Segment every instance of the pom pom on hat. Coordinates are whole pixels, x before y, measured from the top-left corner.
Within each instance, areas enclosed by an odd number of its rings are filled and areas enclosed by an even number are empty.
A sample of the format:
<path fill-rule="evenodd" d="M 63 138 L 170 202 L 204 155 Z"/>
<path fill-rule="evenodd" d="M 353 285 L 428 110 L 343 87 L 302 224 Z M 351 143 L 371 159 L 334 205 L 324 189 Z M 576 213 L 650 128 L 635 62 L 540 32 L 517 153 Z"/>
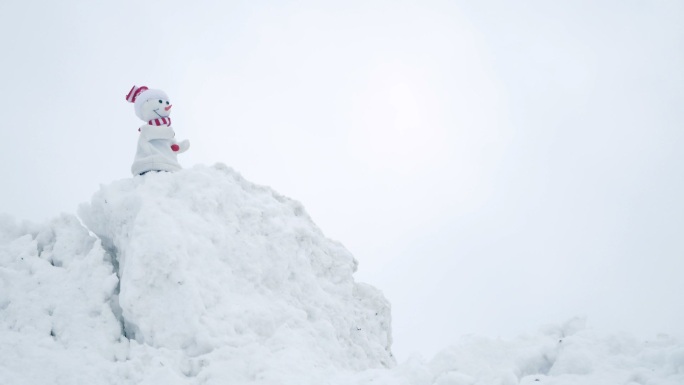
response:
<path fill-rule="evenodd" d="M 155 89 L 149 89 L 148 87 L 144 86 L 139 87 L 133 86 L 129 92 L 126 96 L 126 100 L 129 102 L 134 103 L 135 113 L 140 119 L 145 120 L 142 116 L 141 112 L 141 108 L 144 103 L 148 100 L 153 99 L 162 99 L 167 100 L 169 99 L 166 93 L 163 91 Z"/>
<path fill-rule="evenodd" d="M 133 103 L 135 102 L 137 97 L 143 92 L 149 89 L 146 86 L 136 87 L 135 84 L 126 96 L 126 100 L 129 102 Z"/>

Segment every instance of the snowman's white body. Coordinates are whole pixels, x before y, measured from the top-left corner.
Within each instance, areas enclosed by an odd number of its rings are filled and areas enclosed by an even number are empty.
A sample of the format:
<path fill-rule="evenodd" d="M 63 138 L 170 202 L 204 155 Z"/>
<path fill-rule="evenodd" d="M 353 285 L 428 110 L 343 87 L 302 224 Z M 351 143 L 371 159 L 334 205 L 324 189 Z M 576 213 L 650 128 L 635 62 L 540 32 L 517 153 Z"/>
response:
<path fill-rule="evenodd" d="M 185 140 L 181 142 L 175 141 L 175 134 L 170 124 L 170 113 L 171 105 L 165 93 L 159 90 L 146 90 L 139 95 L 135 102 L 135 111 L 137 116 L 149 123 L 141 126 L 135 158 L 131 168 L 132 175 L 139 175 L 151 171 L 177 171 L 182 168 L 177 159 L 177 154 L 184 152 L 189 148 L 189 142 Z M 150 124 L 156 121 L 156 125 Z"/>
<path fill-rule="evenodd" d="M 154 126 L 147 124 L 140 127 L 140 131 L 135 158 L 131 168 L 132 175 L 138 175 L 150 171 L 177 171 L 182 168 L 177 160 L 177 152 L 173 151 L 171 147 L 173 144 L 177 144 L 174 138 L 175 134 L 172 128 L 168 126 Z"/>

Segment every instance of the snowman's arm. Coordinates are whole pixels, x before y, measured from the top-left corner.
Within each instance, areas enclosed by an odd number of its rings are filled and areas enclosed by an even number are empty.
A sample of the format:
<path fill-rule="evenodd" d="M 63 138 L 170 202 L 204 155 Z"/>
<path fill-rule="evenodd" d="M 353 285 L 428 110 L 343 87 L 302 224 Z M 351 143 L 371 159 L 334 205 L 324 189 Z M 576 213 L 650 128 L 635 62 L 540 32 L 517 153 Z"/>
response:
<path fill-rule="evenodd" d="M 174 140 L 173 142 L 178 146 L 178 150 L 173 150 L 178 153 L 182 153 L 188 150 L 190 145 L 189 140 L 188 141 L 187 139 L 180 142 L 178 142 Z"/>
<path fill-rule="evenodd" d="M 157 126 L 145 125 L 140 128 L 141 134 L 145 136 L 147 140 L 162 139 L 173 139 L 175 135 L 174 131 L 172 129 L 165 126 Z"/>

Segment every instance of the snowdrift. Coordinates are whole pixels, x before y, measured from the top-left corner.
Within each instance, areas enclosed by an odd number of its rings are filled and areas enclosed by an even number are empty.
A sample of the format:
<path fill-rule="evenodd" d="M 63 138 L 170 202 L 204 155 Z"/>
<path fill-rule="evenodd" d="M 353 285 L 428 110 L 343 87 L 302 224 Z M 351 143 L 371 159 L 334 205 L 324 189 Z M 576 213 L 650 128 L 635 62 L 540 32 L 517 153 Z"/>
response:
<path fill-rule="evenodd" d="M 414 385 L 515 384 L 684 384 L 684 346 L 674 338 L 664 337 L 645 343 L 626 336 L 604 336 L 585 329 L 578 320 L 512 341 L 467 337 L 426 363 L 417 357 L 397 366 L 391 354 L 390 304 L 377 289 L 353 280 L 357 262 L 342 245 L 326 238 L 298 203 L 247 181 L 224 165 L 200 166 L 174 173 L 155 173 L 103 185 L 88 204 L 81 205 L 79 217 L 64 215 L 45 225 L 17 224 L 9 217 L 0 217 L 0 384 L 184 384 L 399 384 Z"/>
<path fill-rule="evenodd" d="M 375 288 L 354 282 L 352 275 L 356 269 L 356 261 L 342 245 L 327 239 L 308 217 L 300 204 L 279 195 L 269 189 L 249 183 L 227 167 L 200 168 L 175 174 L 159 173 L 123 181 L 104 188 L 94 196 L 91 203 L 80 210 L 81 217 L 90 230 L 97 234 L 113 260 L 120 279 L 120 290 L 113 306 L 122 324 L 125 337 L 157 348 L 180 349 L 189 356 L 198 356 L 220 349 L 228 351 L 257 349 L 259 355 L 267 354 L 274 359 L 288 361 L 288 365 L 307 367 L 338 366 L 355 369 L 392 366 L 389 304 Z"/>
<path fill-rule="evenodd" d="M 12 372 L 11 364 L 0 373 L 12 383 L 52 383 L 52 378 L 70 378 L 63 383 L 80 383 L 79 374 L 71 374 L 74 365 L 48 361 L 61 356 L 60 350 L 70 351 L 81 347 L 84 359 L 127 363 L 134 384 L 147 379 L 158 384 L 160 374 L 166 384 L 196 376 L 200 383 L 206 380 L 236 382 L 289 383 L 282 373 L 286 371 L 296 384 L 303 379 L 327 378 L 338 371 L 393 367 L 389 304 L 376 288 L 355 282 L 352 276 L 358 264 L 343 246 L 324 237 L 299 204 L 264 187 L 255 186 L 224 166 L 194 168 L 176 173 L 155 173 L 116 182 L 104 187 L 78 211 L 87 231 L 75 217 L 65 216 L 43 228 L 22 229 L 5 222 L 2 258 L 2 323 L 9 329 L 14 346 L 3 344 L 7 354 L 23 348 L 28 356 L 38 354 L 47 362 L 32 369 L 36 376 L 44 365 L 58 371 L 45 376 L 45 381 L 35 381 L 31 374 Z M 117 365 L 113 365 L 109 379 L 88 379 L 90 383 L 120 383 Z"/>

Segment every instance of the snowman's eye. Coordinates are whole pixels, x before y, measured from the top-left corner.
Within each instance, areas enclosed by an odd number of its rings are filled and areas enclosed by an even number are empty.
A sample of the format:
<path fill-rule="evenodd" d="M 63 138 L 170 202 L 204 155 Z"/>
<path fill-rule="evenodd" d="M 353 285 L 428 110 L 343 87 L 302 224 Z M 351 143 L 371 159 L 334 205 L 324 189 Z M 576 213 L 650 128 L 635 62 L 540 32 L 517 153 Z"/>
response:
<path fill-rule="evenodd" d="M 167 101 L 166 104 L 169 105 L 169 101 Z"/>
<path fill-rule="evenodd" d="M 162 100 L 159 100 L 159 103 L 162 104 Z"/>

